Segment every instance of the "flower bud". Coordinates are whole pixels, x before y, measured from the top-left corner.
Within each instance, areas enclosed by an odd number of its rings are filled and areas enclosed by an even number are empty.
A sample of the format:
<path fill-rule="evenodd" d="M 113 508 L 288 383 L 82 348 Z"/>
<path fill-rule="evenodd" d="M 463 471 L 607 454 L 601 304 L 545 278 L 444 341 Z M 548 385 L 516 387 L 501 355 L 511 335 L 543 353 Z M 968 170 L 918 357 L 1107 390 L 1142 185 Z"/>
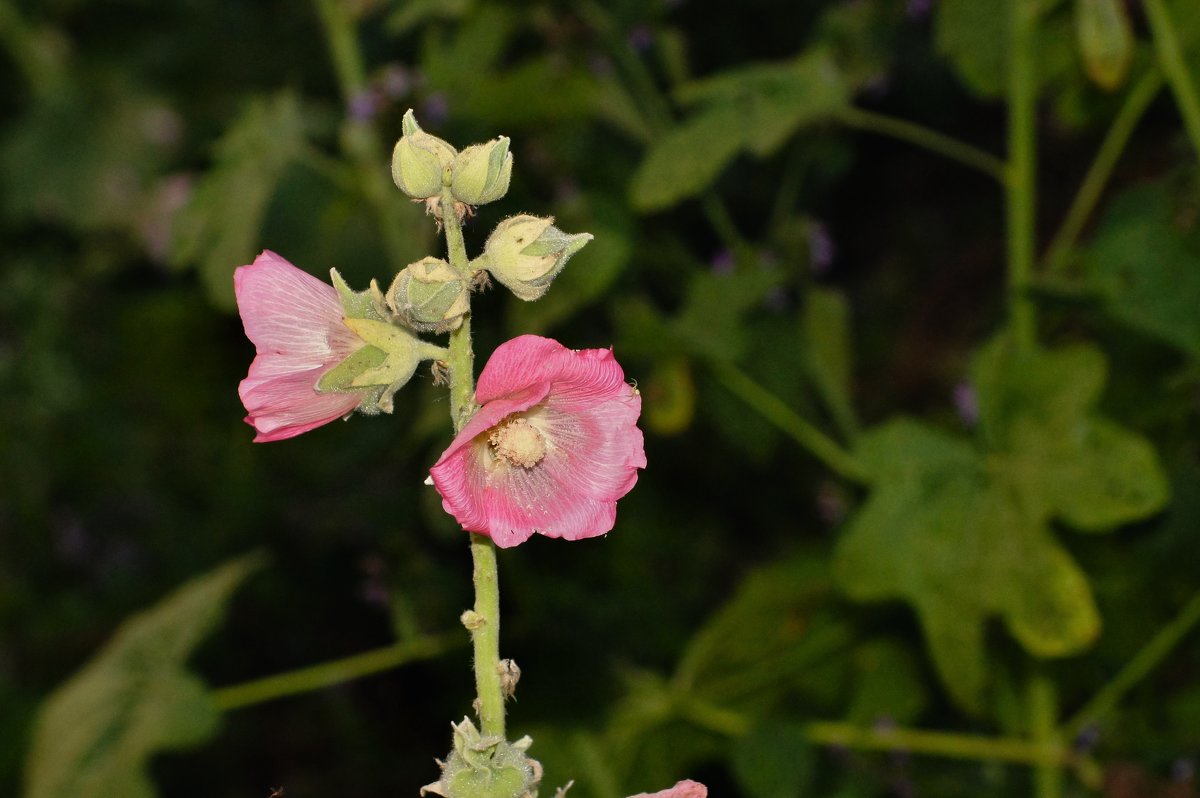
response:
<path fill-rule="evenodd" d="M 553 219 L 519 214 L 500 223 L 488 238 L 481 261 L 483 266 L 500 282 L 525 302 L 536 300 L 546 293 L 550 284 L 571 257 L 594 237 L 589 233 L 567 234 L 553 226 Z"/>
<path fill-rule="evenodd" d="M 444 333 L 458 328 L 469 309 L 468 287 L 466 282 L 456 270 L 443 260 L 430 256 L 408 266 L 397 275 L 386 296 L 387 305 L 406 324 L 413 329 L 421 332 Z"/>
<path fill-rule="evenodd" d="M 494 201 L 504 196 L 508 190 L 512 167 L 512 156 L 509 150 L 509 138 L 500 137 L 493 141 L 468 147 L 458 154 L 453 160 L 451 190 L 456 199 L 468 205 L 479 205 Z"/>
<path fill-rule="evenodd" d="M 456 150 L 448 143 L 421 130 L 410 109 L 404 116 L 402 124 L 403 135 L 395 146 L 392 159 L 392 173 L 395 184 L 408 195 L 416 199 L 426 199 L 440 194 L 444 184 L 444 174 L 455 160 Z"/>

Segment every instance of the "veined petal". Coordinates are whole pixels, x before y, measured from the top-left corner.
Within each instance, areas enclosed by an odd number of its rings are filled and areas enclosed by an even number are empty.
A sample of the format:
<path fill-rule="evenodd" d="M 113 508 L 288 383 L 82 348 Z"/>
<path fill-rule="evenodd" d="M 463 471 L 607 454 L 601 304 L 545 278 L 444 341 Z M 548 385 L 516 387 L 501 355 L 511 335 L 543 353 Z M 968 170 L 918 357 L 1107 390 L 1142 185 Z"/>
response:
<path fill-rule="evenodd" d="M 290 438 L 342 417 L 353 411 L 360 401 L 359 393 L 317 393 L 314 389 L 315 381 L 323 371 L 323 367 L 303 372 L 299 372 L 266 380 L 256 380 L 249 377 L 239 385 L 239 394 L 248 411 L 247 422 L 254 426 L 258 433 L 254 440 L 260 443 Z"/>

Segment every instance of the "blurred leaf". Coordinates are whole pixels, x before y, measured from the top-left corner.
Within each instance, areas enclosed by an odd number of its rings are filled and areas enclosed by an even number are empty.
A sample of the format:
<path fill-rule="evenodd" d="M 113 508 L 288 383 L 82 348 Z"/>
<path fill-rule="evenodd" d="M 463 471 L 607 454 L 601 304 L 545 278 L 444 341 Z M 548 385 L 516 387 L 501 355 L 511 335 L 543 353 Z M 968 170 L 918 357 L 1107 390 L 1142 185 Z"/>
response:
<path fill-rule="evenodd" d="M 631 192 L 632 203 L 642 211 L 663 209 L 706 189 L 742 148 L 761 158 L 772 153 L 803 125 L 827 118 L 849 102 L 849 94 L 841 75 L 826 51 L 810 51 L 794 61 L 776 65 L 759 65 L 729 71 L 679 87 L 675 95 L 684 104 L 705 106 L 651 146 L 634 177 Z"/>
<path fill-rule="evenodd" d="M 743 320 L 744 316 L 759 305 L 768 291 L 778 285 L 782 277 L 779 273 L 762 269 L 755 269 L 728 274 L 700 273 L 691 279 L 683 307 L 672 323 L 675 334 L 691 353 L 698 356 L 730 361 L 738 359 L 748 346 L 748 336 Z"/>
<path fill-rule="evenodd" d="M 856 429 L 851 397 L 852 363 L 852 343 L 850 333 L 849 306 L 843 293 L 832 289 L 812 288 L 806 294 L 801 318 L 808 372 L 843 430 Z"/>
<path fill-rule="evenodd" d="M 1133 34 L 1123 0 L 1076 0 L 1075 8 L 1077 35 L 1080 49 L 1087 72 L 1095 83 L 1109 91 L 1119 87 L 1124 80 L 1133 57 L 1134 45 Z"/>
<path fill-rule="evenodd" d="M 1112 202 L 1083 258 L 1089 279 L 1104 297 L 1108 311 L 1116 318 L 1131 327 L 1180 348 L 1194 358 L 1200 357 L 1200 270 L 1200 226 L 1195 223 L 1195 209 L 1178 210 L 1165 186 L 1159 184 L 1129 189 Z"/>
<path fill-rule="evenodd" d="M 824 558 L 802 550 L 786 559 L 751 572 L 732 598 L 698 631 L 684 651 L 673 682 L 680 688 L 719 705 L 749 706 L 765 711 L 774 706 L 777 695 L 794 688 L 818 662 L 836 656 L 849 642 L 852 633 L 846 623 L 827 612 L 823 606 L 829 597 L 828 565 Z"/>
<path fill-rule="evenodd" d="M 1007 79 L 1007 53 L 1013 3 L 1009 0 L 994 2 L 979 2 L 975 0 L 940 0 L 937 7 L 934 36 L 938 50 L 952 63 L 966 84 L 976 93 L 986 96 L 996 96 L 1004 91 Z"/>
<path fill-rule="evenodd" d="M 7 124 L 0 146 L 0 175 L 5 187 L 2 200 L 5 214 L 15 217 L 65 223 L 82 230 L 132 228 L 150 203 L 150 187 L 182 133 L 182 122 L 173 109 L 132 86 L 97 83 L 48 95 L 22 116 Z"/>
<path fill-rule="evenodd" d="M 397 7 L 388 16 L 385 23 L 386 29 L 392 34 L 401 35 L 432 21 L 462 19 L 477 6 L 476 0 L 409 0 Z"/>
<path fill-rule="evenodd" d="M 1007 90 L 1009 41 L 1014 3 L 1010 0 L 983 3 L 976 0 L 938 0 L 934 34 L 937 48 L 952 64 L 964 82 L 974 93 L 986 97 L 998 97 Z M 1043 86 L 1061 81 L 1071 70 L 1078 71 L 1074 45 L 1073 21 L 1067 14 L 1053 14 L 1058 0 L 1052 0 L 1041 12 L 1037 27 L 1037 70 L 1039 83 Z"/>
<path fill-rule="evenodd" d="M 696 390 L 690 362 L 682 358 L 672 358 L 657 363 L 641 387 L 643 398 L 643 415 L 647 429 L 661 435 L 674 435 L 686 430 L 690 425 L 695 414 Z"/>
<path fill-rule="evenodd" d="M 182 667 L 198 643 L 218 624 L 236 587 L 261 564 L 261 558 L 252 555 L 227 564 L 183 586 L 154 607 L 128 619 L 101 652 L 46 700 L 36 724 L 28 760 L 25 798 L 152 798 L 156 793 L 147 773 L 148 760 L 154 752 L 190 747 L 208 738 L 217 727 L 218 713 L 201 681 Z"/>
<path fill-rule="evenodd" d="M 835 568 L 840 586 L 859 601 L 901 597 L 913 604 L 922 623 L 934 663 L 957 702 L 978 711 L 985 679 L 983 625 L 991 614 L 1003 616 L 1014 636 L 1035 656 L 1065 656 L 1086 647 L 1099 632 L 1099 620 L 1086 576 L 1054 539 L 1049 526 L 1052 517 L 1092 530 L 1106 529 L 1154 513 L 1166 503 L 1168 486 L 1153 450 L 1143 439 L 1096 415 L 1092 409 L 1104 381 L 1104 358 L 1093 348 L 1081 346 L 1018 353 L 1000 337 L 981 350 L 971 369 L 979 400 L 984 449 L 922 423 L 900 418 L 868 432 L 856 448 L 856 455 L 872 474 L 873 489 L 865 506 L 854 516 L 836 550 Z"/>
<path fill-rule="evenodd" d="M 631 201 L 638 210 L 648 211 L 666 208 L 705 189 L 734 157 L 746 138 L 739 109 L 725 105 L 718 105 L 688 119 L 652 145 L 634 176 L 631 188 Z"/>
<path fill-rule="evenodd" d="M 803 723 L 769 722 L 758 726 L 736 741 L 733 751 L 733 771 L 739 785 L 750 798 L 793 798 L 806 794 L 813 779 L 816 764 L 814 754 L 807 740 Z"/>
<path fill-rule="evenodd" d="M 861 647 L 853 653 L 856 672 L 853 682 L 854 693 L 847 715 L 848 720 L 864 725 L 887 721 L 899 724 L 908 724 L 917 720 L 929 701 L 914 659 L 907 649 L 894 641 L 874 641 Z"/>
<path fill-rule="evenodd" d="M 211 300 L 222 307 L 232 308 L 234 303 L 232 274 L 236 268 L 249 262 L 261 248 L 258 241 L 263 219 L 286 167 L 301 154 L 305 145 L 304 127 L 297 98 L 289 91 L 270 98 L 253 101 L 216 144 L 214 165 L 199 181 L 190 201 L 178 219 L 171 260 L 177 267 L 197 262 L 204 286 Z"/>

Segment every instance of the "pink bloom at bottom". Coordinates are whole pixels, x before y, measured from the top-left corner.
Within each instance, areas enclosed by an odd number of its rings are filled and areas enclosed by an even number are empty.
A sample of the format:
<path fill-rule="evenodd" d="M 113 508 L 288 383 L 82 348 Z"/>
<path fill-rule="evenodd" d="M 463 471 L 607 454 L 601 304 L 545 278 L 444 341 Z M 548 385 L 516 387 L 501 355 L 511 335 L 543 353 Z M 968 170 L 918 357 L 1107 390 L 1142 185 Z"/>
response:
<path fill-rule="evenodd" d="M 239 394 L 248 412 L 245 420 L 257 430 L 256 443 L 288 439 L 353 412 L 360 402 L 361 392 L 317 392 L 316 385 L 321 376 L 366 344 L 343 323 L 343 306 L 336 289 L 299 269 L 269 249 L 260 254 L 251 265 L 239 267 L 234 274 L 235 294 L 247 337 L 255 344 L 257 352 L 246 379 L 239 384 Z"/>
<path fill-rule="evenodd" d="M 680 780 L 673 787 L 653 793 L 640 793 L 629 798 L 707 798 L 707 787 L 701 783 L 690 780 Z"/>
<path fill-rule="evenodd" d="M 527 540 L 534 533 L 573 540 L 606 534 L 615 524 L 616 502 L 636 484 L 637 469 L 646 467 L 642 433 L 635 425 L 641 410 L 641 395 L 625 382 L 624 373 L 610 350 L 596 349 L 573 351 L 550 339 L 526 334 L 502 344 L 492 355 L 479 377 L 475 399 L 481 407 L 431 469 L 432 480 L 443 499 L 443 507 L 467 530 L 488 535 L 499 547 L 511 547 Z"/>

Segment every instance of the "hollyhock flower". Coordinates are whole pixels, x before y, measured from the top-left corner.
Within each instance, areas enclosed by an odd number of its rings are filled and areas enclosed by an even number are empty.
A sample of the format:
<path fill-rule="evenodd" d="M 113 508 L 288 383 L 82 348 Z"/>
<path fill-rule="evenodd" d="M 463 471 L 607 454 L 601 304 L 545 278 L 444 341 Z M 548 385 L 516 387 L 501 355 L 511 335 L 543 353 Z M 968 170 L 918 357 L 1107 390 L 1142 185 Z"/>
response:
<path fill-rule="evenodd" d="M 256 443 L 287 439 L 352 413 L 359 404 L 364 392 L 318 392 L 315 386 L 323 375 L 367 344 L 343 323 L 343 305 L 335 288 L 304 272 L 269 249 L 260 254 L 251 265 L 239 267 L 234 274 L 235 294 L 247 337 L 255 344 L 257 352 L 246 379 L 239 384 L 239 394 L 248 412 L 245 420 L 257 430 Z"/>
<path fill-rule="evenodd" d="M 640 793 L 629 798 L 707 798 L 707 787 L 701 783 L 690 780 L 680 780 L 673 787 L 653 793 Z"/>
<path fill-rule="evenodd" d="M 466 530 L 489 535 L 498 546 L 511 548 L 535 533 L 572 540 L 606 534 L 615 525 L 616 501 L 634 487 L 638 470 L 646 465 L 641 431 L 635 426 L 642 405 L 639 393 L 625 382 L 624 373 L 609 349 L 569 350 L 554 340 L 526 334 L 500 345 L 480 374 L 475 397 L 480 407 L 431 469 L 432 480 L 443 499 L 443 506 Z"/>

